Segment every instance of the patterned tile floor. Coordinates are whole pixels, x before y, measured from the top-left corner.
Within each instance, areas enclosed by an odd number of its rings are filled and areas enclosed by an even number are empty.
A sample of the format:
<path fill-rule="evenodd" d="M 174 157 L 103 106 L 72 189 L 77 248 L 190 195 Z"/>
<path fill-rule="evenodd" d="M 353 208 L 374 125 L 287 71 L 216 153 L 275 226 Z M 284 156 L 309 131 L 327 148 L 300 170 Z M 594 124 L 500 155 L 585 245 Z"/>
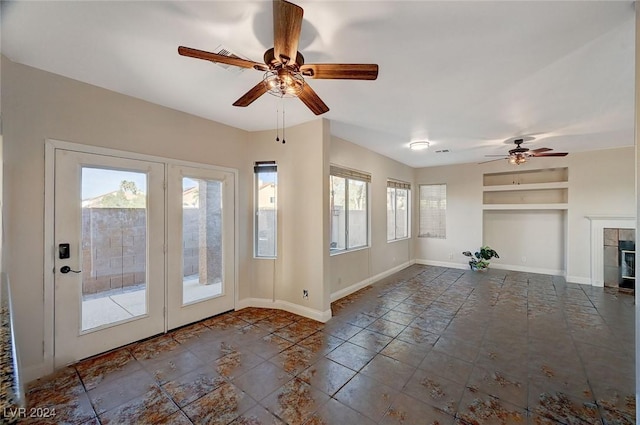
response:
<path fill-rule="evenodd" d="M 30 385 L 27 396 L 30 408 L 55 409 L 56 417 L 26 420 L 37 424 L 305 424 L 347 425 L 384 424 L 422 425 L 529 424 L 635 424 L 634 367 L 634 297 L 599 288 L 569 284 L 557 277 L 493 270 L 481 273 L 425 266 L 413 266 L 333 304 L 334 318 L 323 324 L 282 311 L 250 308 L 223 315 L 84 361 Z"/>

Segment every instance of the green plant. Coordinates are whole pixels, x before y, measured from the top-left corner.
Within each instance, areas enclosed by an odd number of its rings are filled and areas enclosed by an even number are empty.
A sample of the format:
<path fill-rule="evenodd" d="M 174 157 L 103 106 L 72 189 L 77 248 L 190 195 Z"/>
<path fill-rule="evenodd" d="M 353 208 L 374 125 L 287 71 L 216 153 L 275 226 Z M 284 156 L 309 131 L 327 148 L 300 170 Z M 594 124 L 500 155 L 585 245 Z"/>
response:
<path fill-rule="evenodd" d="M 469 251 L 464 251 L 462 254 L 470 258 L 469 263 L 471 270 L 482 270 L 488 268 L 491 258 L 500 258 L 497 252 L 488 246 L 483 246 L 473 254 Z"/>

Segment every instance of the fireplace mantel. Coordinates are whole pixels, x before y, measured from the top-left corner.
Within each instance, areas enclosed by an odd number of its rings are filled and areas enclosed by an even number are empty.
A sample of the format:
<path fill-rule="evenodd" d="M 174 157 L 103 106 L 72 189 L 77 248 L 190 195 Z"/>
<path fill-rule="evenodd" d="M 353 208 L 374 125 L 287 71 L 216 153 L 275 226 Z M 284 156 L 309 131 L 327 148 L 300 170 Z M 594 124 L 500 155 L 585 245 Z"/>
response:
<path fill-rule="evenodd" d="M 585 217 L 590 220 L 591 236 L 591 285 L 603 287 L 604 285 L 604 230 L 606 228 L 613 228 L 636 229 L 636 217 L 632 216 L 614 216 L 590 215 Z"/>

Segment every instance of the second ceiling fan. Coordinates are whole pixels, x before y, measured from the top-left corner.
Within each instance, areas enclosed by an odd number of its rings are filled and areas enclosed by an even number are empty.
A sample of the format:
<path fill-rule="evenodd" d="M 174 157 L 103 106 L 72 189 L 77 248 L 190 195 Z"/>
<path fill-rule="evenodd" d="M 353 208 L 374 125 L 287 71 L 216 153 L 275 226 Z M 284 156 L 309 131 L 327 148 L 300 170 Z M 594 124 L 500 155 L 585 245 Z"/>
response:
<path fill-rule="evenodd" d="M 328 107 L 310 86 L 306 83 L 305 78 L 318 79 L 332 79 L 375 80 L 378 75 L 378 64 L 305 64 L 303 55 L 297 50 L 299 41 L 303 17 L 303 9 L 296 5 L 285 0 L 273 0 L 274 47 L 267 50 L 264 54 L 264 64 L 236 57 L 219 54 L 182 46 L 178 48 L 179 55 L 191 57 L 244 68 L 251 68 L 265 72 L 263 79 L 235 102 L 234 106 L 246 107 L 267 92 L 280 97 L 298 97 L 314 114 L 319 115 L 329 111 Z"/>
<path fill-rule="evenodd" d="M 519 165 L 526 162 L 529 157 L 562 157 L 569 154 L 565 152 L 549 152 L 554 149 L 548 148 L 539 148 L 531 150 L 527 148 L 522 147 L 521 144 L 524 143 L 524 139 L 515 139 L 514 142 L 516 148 L 509 150 L 507 156 L 501 155 L 484 155 L 488 157 L 498 156 L 502 157 L 500 158 L 487 161 L 481 163 L 496 161 L 502 159 L 508 159 L 511 164 Z"/>

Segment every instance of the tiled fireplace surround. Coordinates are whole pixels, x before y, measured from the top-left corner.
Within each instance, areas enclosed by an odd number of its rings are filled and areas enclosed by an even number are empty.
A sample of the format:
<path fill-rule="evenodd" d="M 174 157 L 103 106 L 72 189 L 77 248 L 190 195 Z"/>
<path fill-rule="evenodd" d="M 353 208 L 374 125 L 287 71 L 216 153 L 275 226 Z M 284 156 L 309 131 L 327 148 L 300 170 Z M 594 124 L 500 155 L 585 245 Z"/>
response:
<path fill-rule="evenodd" d="M 619 271 L 620 267 L 619 252 L 619 241 L 631 241 L 635 242 L 635 230 L 626 228 L 604 228 L 603 237 L 604 237 L 603 250 L 604 282 L 604 286 L 611 287 L 619 287 Z"/>
<path fill-rule="evenodd" d="M 580 283 L 589 284 L 593 286 L 600 287 L 604 287 L 604 229 L 621 229 L 628 230 L 635 233 L 636 222 L 636 218 L 631 216 L 607 216 L 589 215 L 584 217 L 590 221 L 590 257 L 591 271 L 589 279 L 584 280 L 573 278 L 573 281 Z"/>

